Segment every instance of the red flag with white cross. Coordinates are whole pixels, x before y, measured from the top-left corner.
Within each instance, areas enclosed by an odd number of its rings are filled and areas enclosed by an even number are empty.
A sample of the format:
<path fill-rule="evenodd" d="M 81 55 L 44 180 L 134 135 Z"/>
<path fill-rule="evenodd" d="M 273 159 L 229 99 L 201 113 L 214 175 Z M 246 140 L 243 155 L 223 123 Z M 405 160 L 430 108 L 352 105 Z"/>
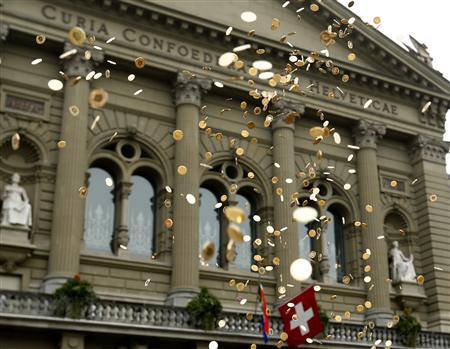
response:
<path fill-rule="evenodd" d="M 278 308 L 284 324 L 284 331 L 289 335 L 287 340 L 289 347 L 294 347 L 299 345 L 305 343 L 307 338 L 312 338 L 324 330 L 323 324 L 321 323 L 320 319 L 318 306 L 315 297 L 315 292 L 312 286 Z"/>

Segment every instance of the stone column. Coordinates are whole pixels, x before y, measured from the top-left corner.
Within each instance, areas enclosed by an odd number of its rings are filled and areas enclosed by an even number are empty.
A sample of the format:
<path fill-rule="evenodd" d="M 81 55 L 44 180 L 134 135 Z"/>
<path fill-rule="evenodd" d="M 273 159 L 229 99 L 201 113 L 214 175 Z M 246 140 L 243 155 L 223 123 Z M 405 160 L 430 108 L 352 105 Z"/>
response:
<path fill-rule="evenodd" d="M 198 292 L 199 276 L 199 260 L 198 256 L 199 234 L 199 132 L 198 126 L 202 94 L 211 88 L 211 81 L 197 77 L 189 78 L 179 72 L 175 86 L 176 124 L 176 128 L 183 131 L 184 135 L 183 139 L 175 143 L 175 165 L 174 170 L 175 176 L 173 202 L 174 209 L 173 214 L 173 222 L 174 242 L 172 254 L 172 268 L 171 289 L 166 303 L 177 306 L 185 306 L 190 299 Z M 186 194 L 191 194 L 197 199 L 195 204 L 189 204 L 186 199 Z M 186 175 L 180 175 L 177 170 L 180 166 L 184 166 L 188 169 Z"/>
<path fill-rule="evenodd" d="M 450 269 L 450 260 L 448 252 L 448 246 L 450 242 L 448 235 L 450 223 L 450 186 L 445 167 L 445 157 L 449 150 L 449 144 L 438 138 L 419 135 L 410 145 L 410 156 L 413 169 L 413 184 L 410 186 L 415 206 L 415 215 L 418 231 L 418 239 L 417 244 L 421 253 L 421 264 L 422 270 L 418 270 L 416 265 L 416 272 L 421 273 L 425 278 L 424 288 L 427 296 L 427 319 L 428 329 L 433 331 L 450 332 L 450 297 L 446 296 L 444 290 L 448 289 L 449 285 L 447 274 Z"/>
<path fill-rule="evenodd" d="M 130 182 L 121 181 L 118 185 L 114 194 L 115 198 L 115 208 L 120 214 L 115 216 L 117 220 L 115 226 L 116 227 L 114 235 L 112 242 L 113 249 L 116 254 L 121 255 L 126 255 L 126 251 L 128 246 L 129 239 L 128 226 L 128 204 L 129 196 L 131 193 L 132 183 Z"/>
<path fill-rule="evenodd" d="M 272 125 L 273 162 L 278 165 L 274 165 L 274 176 L 278 177 L 278 182 L 274 187 L 274 226 L 276 231 L 281 231 L 280 237 L 276 239 L 276 247 L 275 252 L 276 256 L 280 258 L 280 266 L 276 269 L 277 285 L 277 299 L 283 302 L 299 293 L 298 281 L 296 281 L 291 277 L 290 270 L 290 266 L 293 261 L 299 257 L 299 240 L 297 230 L 297 224 L 293 219 L 292 215 L 295 207 L 290 206 L 292 201 L 291 197 L 293 193 L 297 192 L 295 160 L 294 150 L 295 150 L 294 140 L 295 122 L 295 117 L 304 112 L 304 105 L 291 103 L 282 100 L 275 104 L 278 113 Z M 283 295 L 282 289 L 286 289 L 286 296 L 280 299 L 279 297 Z M 289 184 L 286 179 L 292 180 Z M 294 285 L 297 287 L 289 287 L 289 285 Z M 282 195 L 279 195 L 280 190 L 282 191 Z"/>
<path fill-rule="evenodd" d="M 95 63 L 103 59 L 101 52 L 97 51 L 93 52 L 90 60 L 85 59 L 85 49 L 76 46 L 78 52 L 64 60 L 64 73 L 71 78 L 79 76 L 83 77 L 73 87 L 68 80 L 64 88 L 64 100 L 61 121 L 60 140 L 66 141 L 66 146 L 58 151 L 58 160 L 53 209 L 51 239 L 48 271 L 43 288 L 45 292 L 51 292 L 68 278 L 79 272 L 79 257 L 83 228 L 85 199 L 80 197 L 79 188 L 85 185 L 85 174 L 87 170 L 87 149 L 89 98 L 89 82 L 83 78 L 94 68 Z M 80 112 L 76 117 L 70 113 L 69 107 L 76 105 Z M 65 48 L 66 52 L 74 48 L 71 44 L 66 43 Z"/>
<path fill-rule="evenodd" d="M 362 222 L 367 223 L 367 227 L 362 229 L 361 233 L 363 243 L 362 250 L 370 249 L 371 253 L 369 260 L 366 262 L 372 266 L 370 275 L 372 279 L 368 286 L 367 300 L 372 303 L 372 308 L 366 312 L 366 318 L 373 321 L 380 326 L 385 326 L 388 320 L 392 319 L 392 314 L 389 295 L 390 285 L 388 281 L 389 275 L 388 256 L 387 247 L 384 239 L 378 239 L 378 236 L 384 236 L 382 211 L 380 195 L 379 175 L 377 161 L 377 140 L 382 138 L 386 131 L 384 125 L 360 121 L 359 125 L 355 126 L 354 132 L 356 143 L 360 148 L 357 154 L 357 161 L 359 200 Z M 373 206 L 373 212 L 370 213 L 367 205 Z"/>

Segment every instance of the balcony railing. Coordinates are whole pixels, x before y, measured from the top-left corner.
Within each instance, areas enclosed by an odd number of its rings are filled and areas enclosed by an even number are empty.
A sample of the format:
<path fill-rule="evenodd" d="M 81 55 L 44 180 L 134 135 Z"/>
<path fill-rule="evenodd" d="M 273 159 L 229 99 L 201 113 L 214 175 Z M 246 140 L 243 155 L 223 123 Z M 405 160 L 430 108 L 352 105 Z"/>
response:
<path fill-rule="evenodd" d="M 80 320 L 84 322 L 118 324 L 132 326 L 136 325 L 140 326 L 165 329 L 182 329 L 202 333 L 201 329 L 197 330 L 192 326 L 188 312 L 184 309 L 154 305 L 102 300 L 98 300 L 89 309 L 85 309 Z M 0 320 L 4 318 L 25 317 L 30 320 L 41 320 L 58 318 L 53 314 L 52 295 L 24 292 L 0 291 Z M 376 328 L 363 332 L 363 326 L 341 323 L 331 323 L 328 330 L 329 338 L 320 341 L 331 347 L 333 343 L 348 346 L 373 346 L 376 340 L 381 340 L 382 347 L 389 339 L 392 343 L 392 347 L 400 348 L 404 347 L 402 338 L 397 335 L 395 330 L 386 328 Z M 244 342 L 246 336 L 250 341 L 260 337 L 260 315 L 255 315 L 252 320 L 248 320 L 245 314 L 225 312 L 221 317 L 225 322 L 225 326 L 212 332 L 224 335 L 228 334 L 241 337 Z M 417 340 L 417 348 L 450 348 L 450 333 L 424 332 L 419 333 Z M 270 326 L 273 330 L 272 338 L 277 339 L 284 328 L 280 318 L 272 317 Z M 363 338 L 357 338 L 360 332 L 364 333 Z M 208 332 L 208 337 L 212 334 Z"/>

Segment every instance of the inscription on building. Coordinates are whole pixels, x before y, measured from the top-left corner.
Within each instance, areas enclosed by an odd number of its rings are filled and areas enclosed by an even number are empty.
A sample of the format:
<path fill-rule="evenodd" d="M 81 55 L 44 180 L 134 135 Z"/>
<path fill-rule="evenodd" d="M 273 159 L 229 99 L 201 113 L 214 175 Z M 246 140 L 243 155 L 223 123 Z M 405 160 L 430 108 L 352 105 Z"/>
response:
<path fill-rule="evenodd" d="M 31 114 L 43 116 L 45 112 L 45 101 L 39 101 L 26 98 L 14 95 L 7 94 L 5 100 L 5 108 L 11 110 Z"/>

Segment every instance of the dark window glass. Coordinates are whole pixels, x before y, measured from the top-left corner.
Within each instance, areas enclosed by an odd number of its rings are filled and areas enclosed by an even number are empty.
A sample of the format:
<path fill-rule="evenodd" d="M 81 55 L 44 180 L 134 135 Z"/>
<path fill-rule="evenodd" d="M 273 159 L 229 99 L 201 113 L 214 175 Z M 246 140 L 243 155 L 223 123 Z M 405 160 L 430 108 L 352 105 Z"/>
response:
<path fill-rule="evenodd" d="M 328 225 L 326 234 L 328 247 L 328 256 L 330 265 L 330 269 L 329 274 L 332 279 L 338 282 L 341 282 L 342 278 L 345 274 L 345 244 L 343 230 L 343 220 L 342 215 L 332 208 L 327 211 L 327 217 L 331 218 L 331 221 Z"/>
<path fill-rule="evenodd" d="M 247 219 L 243 223 L 239 225 L 241 229 L 243 235 L 248 235 L 251 237 L 251 241 L 253 241 L 255 237 L 253 230 L 252 210 L 252 206 L 249 200 L 245 197 L 243 195 L 237 194 L 235 198 L 238 207 L 242 208 L 246 213 Z M 252 251 L 251 242 L 243 242 L 243 243 L 236 245 L 236 253 L 237 255 L 234 264 L 243 270 L 250 271 L 252 260 Z"/>
<path fill-rule="evenodd" d="M 209 241 L 213 242 L 216 248 L 214 256 L 208 261 L 201 262 L 203 265 L 215 267 L 219 267 L 219 249 L 221 245 L 220 232 L 220 222 L 217 209 L 215 207 L 218 201 L 213 192 L 205 188 L 200 188 L 200 220 L 199 227 L 200 231 L 199 246 L 199 254 L 201 254 L 204 244 Z"/>

